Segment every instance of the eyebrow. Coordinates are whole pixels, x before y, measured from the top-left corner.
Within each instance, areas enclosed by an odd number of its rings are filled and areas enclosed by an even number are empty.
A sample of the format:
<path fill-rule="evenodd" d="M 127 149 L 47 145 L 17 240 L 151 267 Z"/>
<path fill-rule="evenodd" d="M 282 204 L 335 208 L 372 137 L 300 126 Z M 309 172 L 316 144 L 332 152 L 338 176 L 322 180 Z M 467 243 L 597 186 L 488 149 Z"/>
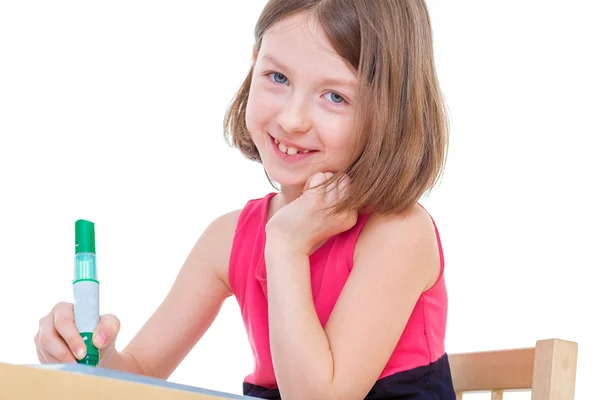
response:
<path fill-rule="evenodd" d="M 268 53 L 263 56 L 263 58 L 266 60 L 272 63 L 278 67 L 279 69 L 286 70 L 290 70 L 289 66 L 288 66 L 285 64 L 280 62 L 272 55 Z"/>
<path fill-rule="evenodd" d="M 343 86 L 349 89 L 354 90 L 356 89 L 356 82 L 352 80 L 327 78 L 323 80 L 322 79 L 322 83 L 328 85 Z M 287 65 L 277 60 L 272 54 L 266 53 L 263 57 L 265 60 L 270 62 L 280 69 L 284 72 L 289 71 L 292 69 Z"/>

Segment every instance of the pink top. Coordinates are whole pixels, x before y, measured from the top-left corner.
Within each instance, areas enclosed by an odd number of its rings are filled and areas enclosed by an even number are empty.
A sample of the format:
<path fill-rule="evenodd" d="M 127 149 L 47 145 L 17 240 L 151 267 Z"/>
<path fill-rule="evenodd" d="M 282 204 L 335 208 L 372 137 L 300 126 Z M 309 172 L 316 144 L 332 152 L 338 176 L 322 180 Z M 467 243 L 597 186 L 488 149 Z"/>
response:
<path fill-rule="evenodd" d="M 276 193 L 271 193 L 263 198 L 249 201 L 240 214 L 234 238 L 230 261 L 229 277 L 232 290 L 239 304 L 255 362 L 254 371 L 245 378 L 246 383 L 270 389 L 277 387 L 270 351 L 269 338 L 266 271 L 264 258 L 265 236 L 265 227 L 269 201 Z M 444 278 L 444 259 L 438 231 L 434 223 L 439 249 L 441 263 L 439 278 L 432 288 L 422 294 L 416 304 L 398 344 L 381 374 L 380 379 L 394 374 L 430 364 L 445 355 L 444 347 L 447 312 L 447 295 Z M 320 322 L 324 326 L 352 269 L 355 243 L 369 215 L 360 215 L 355 226 L 349 230 L 331 238 L 310 256 L 312 290 L 315 306 Z"/>

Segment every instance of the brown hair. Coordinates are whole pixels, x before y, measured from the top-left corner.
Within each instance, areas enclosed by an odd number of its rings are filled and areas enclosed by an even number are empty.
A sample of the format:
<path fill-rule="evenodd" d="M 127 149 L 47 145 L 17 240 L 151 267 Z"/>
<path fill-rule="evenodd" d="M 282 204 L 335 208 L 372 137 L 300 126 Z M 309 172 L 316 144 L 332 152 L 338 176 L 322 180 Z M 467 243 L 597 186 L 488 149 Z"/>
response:
<path fill-rule="evenodd" d="M 384 214 L 404 212 L 434 186 L 441 176 L 445 164 L 448 144 L 446 113 L 434 66 L 432 35 L 428 10 L 423 0 L 270 0 L 265 7 L 255 27 L 255 53 L 259 51 L 263 34 L 275 23 L 283 18 L 299 12 L 305 11 L 319 22 L 334 49 L 357 74 L 358 86 L 353 140 L 350 153 L 343 168 L 330 179 L 337 179 L 343 172 L 349 175 L 351 183 L 345 197 L 334 209 L 339 212 L 350 209 L 372 211 Z M 225 115 L 224 126 L 226 138 L 248 158 L 260 162 L 259 154 L 246 128 L 245 115 L 252 74 L 252 67 Z"/>

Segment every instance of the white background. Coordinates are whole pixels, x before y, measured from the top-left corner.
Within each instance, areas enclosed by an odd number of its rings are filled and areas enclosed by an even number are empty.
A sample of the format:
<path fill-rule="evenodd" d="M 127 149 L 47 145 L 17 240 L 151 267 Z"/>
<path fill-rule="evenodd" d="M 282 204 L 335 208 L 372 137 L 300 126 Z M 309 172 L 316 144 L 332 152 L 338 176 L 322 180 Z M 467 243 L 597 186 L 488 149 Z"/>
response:
<path fill-rule="evenodd" d="M 221 126 L 223 112 L 249 67 L 254 25 L 265 0 L 191 1 L 18 1 L 0 0 L 0 363 L 37 363 L 33 339 L 39 319 L 58 301 L 71 299 L 74 220 L 84 218 L 96 222 L 102 313 L 115 313 L 123 324 L 117 347 L 125 345 L 160 303 L 197 237 L 212 219 L 272 190 L 259 165 L 246 160 L 223 141 Z M 441 185 L 423 203 L 437 220 L 445 249 L 450 307 L 446 345 L 449 352 L 532 346 L 539 339 L 558 337 L 579 342 L 577 399 L 596 398 L 599 349 L 596 319 L 598 315 L 598 230 L 598 103 L 599 80 L 597 4 L 587 1 L 441 1 L 429 1 L 434 33 L 437 69 L 451 114 L 451 144 L 447 170 Z M 214 325 L 172 376 L 172 381 L 240 394 L 242 378 L 252 369 L 252 359 L 235 299 L 229 299 Z M 506 399 L 527 398 L 518 394 Z"/>

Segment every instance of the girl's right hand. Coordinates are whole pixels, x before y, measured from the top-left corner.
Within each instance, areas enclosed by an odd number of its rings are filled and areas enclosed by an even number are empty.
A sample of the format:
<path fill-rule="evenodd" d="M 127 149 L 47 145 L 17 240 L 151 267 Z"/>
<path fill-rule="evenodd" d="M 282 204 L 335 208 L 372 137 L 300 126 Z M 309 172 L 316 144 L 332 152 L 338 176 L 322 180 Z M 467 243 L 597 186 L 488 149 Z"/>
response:
<path fill-rule="evenodd" d="M 62 302 L 55 305 L 49 314 L 40 319 L 38 331 L 34 338 L 39 361 L 44 364 L 49 363 L 65 363 L 74 362 L 85 357 L 86 347 L 74 321 L 73 303 Z M 94 344 L 99 350 L 100 364 L 104 357 L 113 352 L 116 337 L 120 329 L 120 322 L 116 316 L 109 314 L 101 316 L 92 338 Z"/>

